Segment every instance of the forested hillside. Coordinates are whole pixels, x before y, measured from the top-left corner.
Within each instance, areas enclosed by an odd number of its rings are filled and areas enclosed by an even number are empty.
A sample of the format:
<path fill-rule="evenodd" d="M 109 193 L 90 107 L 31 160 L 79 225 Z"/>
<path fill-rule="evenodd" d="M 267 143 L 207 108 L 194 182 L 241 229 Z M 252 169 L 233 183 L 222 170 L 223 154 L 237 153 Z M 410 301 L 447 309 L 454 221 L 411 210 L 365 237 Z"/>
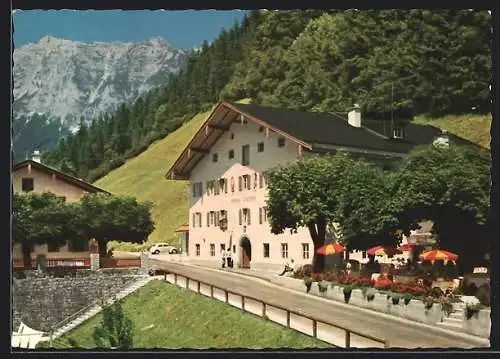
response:
<path fill-rule="evenodd" d="M 153 141 L 165 137 L 198 112 L 207 110 L 219 99 L 234 100 L 247 97 L 256 103 L 304 110 L 346 113 L 346 108 L 358 102 L 365 112 L 380 112 L 398 109 L 411 109 L 414 114 L 430 119 L 446 115 L 477 114 L 488 114 L 490 110 L 489 85 L 491 81 L 491 17 L 488 13 L 464 10 L 431 11 L 425 10 L 345 11 L 294 10 L 290 11 L 250 11 L 241 23 L 237 23 L 230 30 L 222 30 L 218 38 L 211 44 L 203 43 L 200 49 L 189 54 L 187 68 L 179 74 L 172 75 L 167 85 L 142 97 L 130 108 L 122 106 L 114 113 L 94 119 L 90 128 L 83 125 L 77 133 L 60 141 L 56 147 L 42 156 L 48 164 L 91 181 L 101 177 L 130 158 L 144 151 Z"/>

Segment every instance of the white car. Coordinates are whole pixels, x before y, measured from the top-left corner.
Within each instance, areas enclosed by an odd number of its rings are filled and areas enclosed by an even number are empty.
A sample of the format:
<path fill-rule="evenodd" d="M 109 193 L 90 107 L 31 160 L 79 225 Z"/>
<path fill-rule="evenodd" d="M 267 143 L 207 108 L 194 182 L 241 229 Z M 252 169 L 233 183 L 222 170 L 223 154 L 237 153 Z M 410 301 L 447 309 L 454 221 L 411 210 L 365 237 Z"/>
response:
<path fill-rule="evenodd" d="M 166 243 L 155 243 L 150 249 L 150 253 L 153 254 L 157 254 L 164 253 L 173 254 L 177 253 L 177 249 L 173 246 Z"/>

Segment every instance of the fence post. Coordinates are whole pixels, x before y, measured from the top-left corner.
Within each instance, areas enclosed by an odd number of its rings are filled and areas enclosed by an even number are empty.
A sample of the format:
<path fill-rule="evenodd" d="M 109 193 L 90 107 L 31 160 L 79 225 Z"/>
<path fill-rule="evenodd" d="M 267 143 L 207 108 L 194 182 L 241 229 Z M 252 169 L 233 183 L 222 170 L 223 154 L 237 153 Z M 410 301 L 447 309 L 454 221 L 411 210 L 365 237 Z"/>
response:
<path fill-rule="evenodd" d="M 189 285 L 190 279 L 189 277 L 186 277 L 186 289 L 189 289 Z"/>
<path fill-rule="evenodd" d="M 215 298 L 214 297 L 213 289 L 214 289 L 212 284 L 211 286 L 210 284 L 210 288 L 211 298 Z"/>
<path fill-rule="evenodd" d="M 350 348 L 350 331 L 346 330 L 345 339 L 346 344 L 345 348 Z"/>
<path fill-rule="evenodd" d="M 287 327 L 290 328 L 290 311 L 287 310 L 286 312 L 287 314 Z"/>
<path fill-rule="evenodd" d="M 245 298 L 242 294 L 241 298 L 242 310 L 245 311 Z"/>
<path fill-rule="evenodd" d="M 266 306 L 265 302 L 262 302 L 262 317 L 265 317 L 266 315 Z"/>
<path fill-rule="evenodd" d="M 174 276 L 174 282 L 177 286 L 177 273 L 175 273 Z"/>
<path fill-rule="evenodd" d="M 316 338 L 317 338 L 317 321 L 315 320 L 314 319 L 312 323 L 313 327 L 313 337 Z"/>
<path fill-rule="evenodd" d="M 228 303 L 228 292 L 229 291 L 225 290 L 225 302 Z"/>
<path fill-rule="evenodd" d="M 200 283 L 198 280 L 197 285 L 197 291 L 199 295 L 200 293 Z"/>

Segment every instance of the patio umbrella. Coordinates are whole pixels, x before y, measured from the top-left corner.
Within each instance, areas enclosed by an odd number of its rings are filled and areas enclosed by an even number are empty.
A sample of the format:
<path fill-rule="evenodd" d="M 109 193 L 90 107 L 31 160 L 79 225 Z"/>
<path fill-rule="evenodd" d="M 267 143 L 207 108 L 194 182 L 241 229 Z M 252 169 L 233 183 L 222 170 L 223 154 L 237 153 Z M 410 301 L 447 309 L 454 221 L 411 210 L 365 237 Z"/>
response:
<path fill-rule="evenodd" d="M 420 254 L 419 258 L 422 260 L 427 260 L 431 261 L 440 260 L 449 260 L 453 261 L 457 260 L 458 256 L 458 255 L 448 251 L 437 249 L 433 250 Z"/>
<path fill-rule="evenodd" d="M 390 246 L 378 245 L 367 250 L 367 254 L 370 255 L 382 256 L 386 255 L 387 256 L 391 256 L 395 254 L 401 254 L 402 252 L 398 249 Z"/>
<path fill-rule="evenodd" d="M 325 245 L 321 247 L 316 250 L 316 253 L 324 255 L 330 255 L 342 252 L 345 250 L 345 247 L 337 243 L 330 243 L 332 244 Z"/>

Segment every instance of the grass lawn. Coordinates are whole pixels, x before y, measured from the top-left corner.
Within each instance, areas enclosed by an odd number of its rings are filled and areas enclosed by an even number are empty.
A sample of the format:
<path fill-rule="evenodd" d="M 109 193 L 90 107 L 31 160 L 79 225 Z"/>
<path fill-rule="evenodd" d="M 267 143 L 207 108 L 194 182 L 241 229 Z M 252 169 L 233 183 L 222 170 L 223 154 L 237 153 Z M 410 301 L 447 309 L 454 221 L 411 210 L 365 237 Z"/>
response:
<path fill-rule="evenodd" d="M 223 303 L 167 283 L 162 281 L 154 280 L 125 299 L 122 304 L 125 314 L 134 322 L 134 348 L 144 348 L 151 349 L 158 348 L 175 349 L 186 348 L 195 349 L 218 348 L 247 348 L 251 349 L 274 348 L 291 348 L 295 349 L 310 348 L 330 348 L 328 344 L 305 335 L 240 310 Z M 79 327 L 54 341 L 54 348 L 71 348 L 67 338 L 75 339 L 81 348 L 95 348 L 92 338 L 93 329 L 103 320 L 101 312 Z"/>
<path fill-rule="evenodd" d="M 434 119 L 432 118 L 420 117 L 420 116 L 415 119 L 415 123 L 432 125 L 443 129 L 453 134 L 464 138 L 485 148 L 490 149 L 490 144 L 491 138 L 490 131 L 492 119 L 491 115 L 448 115 L 441 118 Z"/>

